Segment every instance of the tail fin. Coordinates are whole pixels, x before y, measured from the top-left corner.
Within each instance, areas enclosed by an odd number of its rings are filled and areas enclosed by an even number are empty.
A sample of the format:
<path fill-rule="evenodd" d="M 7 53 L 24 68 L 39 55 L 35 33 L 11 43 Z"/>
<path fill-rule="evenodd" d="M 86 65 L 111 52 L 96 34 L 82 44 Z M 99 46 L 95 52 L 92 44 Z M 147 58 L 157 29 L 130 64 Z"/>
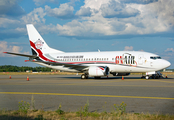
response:
<path fill-rule="evenodd" d="M 32 54 L 35 55 L 43 54 L 54 53 L 63 53 L 63 52 L 49 47 L 47 44 L 38 32 L 33 25 L 34 24 L 28 24 L 26 25 L 29 38 L 32 51 Z"/>

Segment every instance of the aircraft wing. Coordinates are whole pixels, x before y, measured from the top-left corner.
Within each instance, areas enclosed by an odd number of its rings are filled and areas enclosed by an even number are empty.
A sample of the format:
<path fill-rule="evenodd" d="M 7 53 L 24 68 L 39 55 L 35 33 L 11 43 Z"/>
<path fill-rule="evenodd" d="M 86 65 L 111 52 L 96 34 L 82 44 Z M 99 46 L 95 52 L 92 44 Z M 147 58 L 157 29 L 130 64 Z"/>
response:
<path fill-rule="evenodd" d="M 35 60 L 28 60 L 32 62 L 44 63 L 45 64 L 49 64 L 55 66 L 53 65 L 58 66 L 70 67 L 68 68 L 70 69 L 75 69 L 81 71 L 88 67 L 89 66 L 87 66 L 80 64 L 70 64 L 66 63 L 56 62 L 43 61 L 39 60 L 41 61 Z M 26 57 L 33 58 L 31 59 L 40 58 L 38 56 L 32 55 L 23 54 L 17 53 L 7 52 L 3 52 L 3 53 L 15 55 Z"/>
<path fill-rule="evenodd" d="M 58 66 L 70 67 L 69 68 L 69 69 L 73 69 L 80 70 L 80 71 L 86 69 L 84 68 L 90 67 L 85 65 L 79 64 L 71 64 L 58 62 L 54 62 L 44 61 L 37 61 L 33 60 L 32 62 L 35 62 L 49 64 L 55 66 L 53 65 Z"/>
<path fill-rule="evenodd" d="M 3 53 L 15 55 L 26 57 L 35 58 L 39 57 L 34 55 L 29 55 L 17 53 L 5 52 L 3 52 Z"/>

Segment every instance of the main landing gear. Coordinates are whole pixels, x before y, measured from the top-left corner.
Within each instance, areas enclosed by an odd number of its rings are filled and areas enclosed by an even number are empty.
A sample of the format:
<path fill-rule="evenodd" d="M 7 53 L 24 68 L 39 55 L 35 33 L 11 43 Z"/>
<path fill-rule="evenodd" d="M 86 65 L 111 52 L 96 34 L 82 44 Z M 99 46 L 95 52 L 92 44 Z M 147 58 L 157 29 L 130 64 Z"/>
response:
<path fill-rule="evenodd" d="M 149 76 L 144 77 L 147 79 L 145 80 L 149 79 Z"/>
<path fill-rule="evenodd" d="M 86 74 L 82 74 L 81 77 L 81 79 L 88 79 L 88 75 Z"/>

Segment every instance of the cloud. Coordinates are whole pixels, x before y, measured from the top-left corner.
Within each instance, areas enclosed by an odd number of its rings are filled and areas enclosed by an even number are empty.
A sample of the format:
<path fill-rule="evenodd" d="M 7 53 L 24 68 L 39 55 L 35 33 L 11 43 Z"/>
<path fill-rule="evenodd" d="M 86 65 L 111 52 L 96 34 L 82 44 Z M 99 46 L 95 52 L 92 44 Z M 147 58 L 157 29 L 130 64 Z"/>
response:
<path fill-rule="evenodd" d="M 24 9 L 20 6 L 18 5 L 17 0 L 1 0 L 0 3 L 0 17 L 12 16 L 12 17 L 24 15 L 25 13 Z"/>
<path fill-rule="evenodd" d="M 4 29 L 6 28 L 10 29 L 8 28 L 13 28 L 17 26 L 17 24 L 18 24 L 22 23 L 18 20 L 11 19 L 7 18 L 0 18 L 0 29 L 3 28 Z"/>
<path fill-rule="evenodd" d="M 45 4 L 43 3 L 50 2 L 56 4 L 59 2 L 56 0 L 32 0 L 36 3 L 34 4 L 38 6 Z"/>
<path fill-rule="evenodd" d="M 0 38 L 1 40 L 9 38 L 13 38 L 20 37 L 24 35 L 25 35 L 26 31 L 27 30 L 22 28 L 25 27 L 25 24 L 19 20 L 15 20 L 7 18 L 0 18 Z"/>
<path fill-rule="evenodd" d="M 26 33 L 26 24 L 33 23 L 31 24 L 43 25 L 44 22 L 45 24 L 45 19 L 44 17 L 46 14 L 42 8 L 40 7 L 41 8 L 37 8 L 32 11 L 24 16 L 23 16 L 20 18 L 16 19 L 8 18 L 9 17 L 4 18 L 0 18 L 0 38 L 1 40 L 9 38 L 16 38 L 21 37 L 25 35 L 26 35 L 27 31 Z"/>
<path fill-rule="evenodd" d="M 85 5 L 84 6 L 85 8 L 90 7 L 92 9 L 99 10 L 101 7 L 101 5 L 106 4 L 111 0 L 84 0 Z"/>
<path fill-rule="evenodd" d="M 133 46 L 125 46 L 124 51 L 133 51 Z"/>
<path fill-rule="evenodd" d="M 78 11 L 77 11 L 75 15 L 80 16 L 91 16 L 92 12 L 91 13 L 91 8 L 90 7 L 84 8 L 86 7 L 80 7 L 82 8 Z"/>
<path fill-rule="evenodd" d="M 0 41 L 0 56 L 3 57 L 6 55 L 2 52 L 7 52 L 8 51 L 9 52 L 13 52 L 18 53 L 23 49 L 21 47 L 17 46 L 9 46 L 7 42 L 5 41 Z"/>
<path fill-rule="evenodd" d="M 80 22 L 77 20 L 73 20 L 73 21 L 66 23 L 68 24 L 63 25 L 57 24 L 56 28 L 58 32 L 59 35 L 63 36 L 67 36 L 82 37 L 93 38 L 102 36 L 106 35 L 110 35 L 115 34 L 112 31 L 112 30 L 108 24 L 104 22 L 87 21 Z"/>
<path fill-rule="evenodd" d="M 100 7 L 103 17 L 108 18 L 112 18 L 114 17 L 119 18 L 123 18 L 134 17 L 138 15 L 139 15 L 139 11 L 136 9 L 129 6 L 126 6 L 126 5 L 116 1 L 113 0 L 109 2 L 110 3 L 104 4 L 102 5 L 101 8 Z"/>
<path fill-rule="evenodd" d="M 43 17 L 47 14 L 44 12 L 44 9 L 40 7 L 41 8 L 38 8 L 34 9 L 34 10 L 25 16 L 24 15 L 21 19 L 21 21 L 22 19 L 25 24 L 31 23 L 35 24 L 40 23 L 45 23 L 45 18 Z"/>
<path fill-rule="evenodd" d="M 174 52 L 174 49 L 172 48 L 168 48 L 164 51 L 167 52 Z"/>
<path fill-rule="evenodd" d="M 159 1 L 157 0 L 120 0 L 120 2 L 126 3 L 130 3 L 143 4 L 147 4 Z"/>
<path fill-rule="evenodd" d="M 75 18 L 75 16 L 73 12 L 74 10 L 73 6 L 71 6 L 67 3 L 63 3 L 65 4 L 60 4 L 59 8 L 50 9 L 52 8 L 46 5 L 45 8 L 46 14 L 49 16 L 58 18 L 63 19 L 70 19 Z"/>
<path fill-rule="evenodd" d="M 26 24 L 33 23 L 31 24 L 43 25 L 45 23 L 45 19 L 44 17 L 46 14 L 42 8 L 40 7 L 41 8 L 37 8 L 32 11 L 24 16 L 21 16 L 21 18 L 15 19 L 14 19 L 7 17 L 0 18 L 0 38 L 1 40 L 9 38 L 16 38 L 20 37 L 25 36 L 27 32 L 26 29 Z"/>
<path fill-rule="evenodd" d="M 172 48 L 167 48 L 165 51 L 165 55 L 163 56 L 171 56 L 169 57 L 173 59 L 174 51 L 174 49 Z"/>
<path fill-rule="evenodd" d="M 78 38 L 99 38 L 106 39 L 129 38 L 139 36 L 137 37 L 144 36 L 163 36 L 167 35 L 172 36 L 172 32 L 168 33 L 174 28 L 174 17 L 173 13 L 174 9 L 173 7 L 174 3 L 172 0 L 168 0 L 167 2 L 163 0 L 160 0 L 156 2 L 152 2 L 151 4 L 125 4 L 121 3 L 118 1 L 101 0 L 96 1 L 92 0 L 85 0 L 85 5 L 81 7 L 81 9 L 77 12 L 80 16 L 82 12 L 83 11 L 79 12 L 84 8 L 90 8 L 91 15 L 92 16 L 75 19 L 63 25 L 56 24 L 58 25 L 54 27 L 58 31 L 60 36 L 70 36 Z M 98 11 L 99 12 L 94 12 L 94 11 Z"/>

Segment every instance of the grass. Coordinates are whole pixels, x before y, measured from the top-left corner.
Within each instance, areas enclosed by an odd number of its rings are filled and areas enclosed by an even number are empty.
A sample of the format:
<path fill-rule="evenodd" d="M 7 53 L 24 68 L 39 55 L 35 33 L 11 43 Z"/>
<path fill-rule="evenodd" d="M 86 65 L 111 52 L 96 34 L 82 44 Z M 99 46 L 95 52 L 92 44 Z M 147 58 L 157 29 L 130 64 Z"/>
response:
<path fill-rule="evenodd" d="M 38 120 L 113 120 L 117 119 L 134 120 L 169 120 L 174 120 L 174 115 L 164 115 L 156 114 L 132 113 L 124 113 L 120 115 L 119 115 L 112 113 L 104 113 L 92 112 L 88 112 L 88 116 L 82 116 L 84 115 L 79 116 L 76 112 L 66 112 L 63 114 L 59 114 L 55 111 L 45 111 L 39 110 L 35 112 L 29 110 L 26 114 L 22 114 L 18 111 L 2 111 L 1 109 L 0 114 L 0 119 L 3 120 L 15 119 L 15 118 L 19 120 L 25 120 L 29 119 Z"/>
<path fill-rule="evenodd" d="M 33 95 L 31 99 L 31 104 L 27 102 L 23 101 L 19 102 L 18 104 L 19 110 L 9 111 L 11 110 L 1 109 L 0 112 L 0 120 L 118 120 L 158 120 L 174 120 L 174 115 L 163 115 L 156 113 L 158 114 L 152 114 L 146 113 L 148 114 L 140 113 L 126 113 L 126 104 L 123 102 L 119 104 L 115 104 L 114 103 L 112 112 L 104 112 L 100 113 L 96 111 L 94 112 L 89 112 L 89 106 L 90 108 L 89 100 L 87 100 L 86 104 L 79 110 L 76 112 L 64 112 L 62 109 L 62 107 L 60 103 L 59 106 L 57 110 L 56 111 L 52 111 L 36 110 L 35 107 L 34 103 L 35 101 Z M 102 108 L 105 109 L 105 106 Z M 31 108 L 31 109 L 28 108 L 32 107 Z M 106 106 L 106 101 L 105 104 Z"/>

